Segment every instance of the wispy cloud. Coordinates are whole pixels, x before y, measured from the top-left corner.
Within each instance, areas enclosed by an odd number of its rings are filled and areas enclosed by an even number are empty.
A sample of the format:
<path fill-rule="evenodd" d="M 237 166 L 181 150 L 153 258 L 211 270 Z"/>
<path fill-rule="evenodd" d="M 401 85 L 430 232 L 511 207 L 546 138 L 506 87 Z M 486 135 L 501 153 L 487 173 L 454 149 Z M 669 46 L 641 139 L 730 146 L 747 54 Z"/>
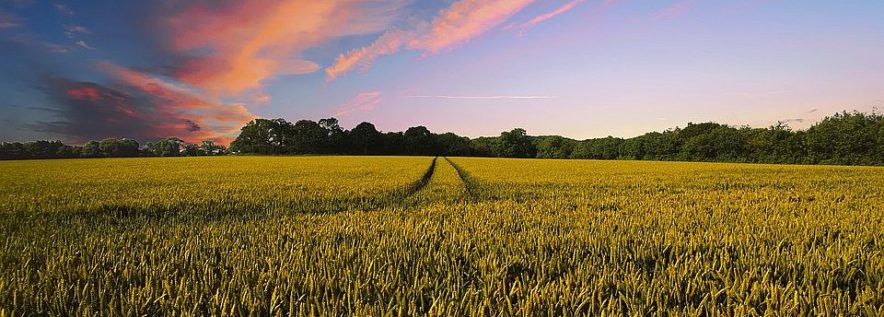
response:
<path fill-rule="evenodd" d="M 415 49 L 421 49 L 432 53 L 436 53 L 475 38 L 504 22 L 530 4 L 536 0 L 461 0 L 443 12 L 433 21 L 430 31 L 417 37 L 409 43 L 409 47 Z"/>
<path fill-rule="evenodd" d="M 79 40 L 75 42 L 75 46 L 76 45 L 83 48 L 88 49 L 95 49 L 95 48 L 89 45 L 89 44 L 82 40 Z"/>
<path fill-rule="evenodd" d="M 69 38 L 75 38 L 76 36 L 83 35 L 91 34 L 92 32 L 87 28 L 80 25 L 72 24 L 66 24 L 64 25 L 63 26 L 64 30 L 64 34 Z"/>
<path fill-rule="evenodd" d="M 43 45 L 49 52 L 54 53 L 61 54 L 68 53 L 69 51 L 68 47 L 54 43 L 44 42 Z"/>
<path fill-rule="evenodd" d="M 377 91 L 366 91 L 360 93 L 356 96 L 344 104 L 339 106 L 335 112 L 335 116 L 340 117 L 345 117 L 357 112 L 366 112 L 374 110 L 382 103 L 381 92 Z"/>
<path fill-rule="evenodd" d="M 56 11 L 57 12 L 62 15 L 68 16 L 72 16 L 76 13 L 68 6 L 64 4 L 59 3 L 55 3 L 53 6 Z"/>
<path fill-rule="evenodd" d="M 325 70 L 327 79 L 332 81 L 341 75 L 347 73 L 356 68 L 367 69 L 371 66 L 378 57 L 395 53 L 404 45 L 410 36 L 410 34 L 398 29 L 386 32 L 382 35 L 369 46 L 358 48 L 339 56 L 334 64 Z"/>
<path fill-rule="evenodd" d="M 74 24 L 64 24 L 63 27 L 65 36 L 69 39 L 72 40 L 74 45 L 82 48 L 91 50 L 96 49 L 87 43 L 82 37 L 92 34 L 92 31 L 85 27 L 80 25 Z"/>
<path fill-rule="evenodd" d="M 506 95 L 484 96 L 462 96 L 440 95 L 416 95 L 412 96 L 407 96 L 407 98 L 424 98 L 447 99 L 453 99 L 476 100 L 501 100 L 524 99 L 554 99 L 558 97 L 554 96 L 550 96 L 530 95 L 523 96 L 519 95 Z"/>
<path fill-rule="evenodd" d="M 11 13 L 0 10 L 0 29 L 13 28 L 20 27 L 22 24 L 22 19 L 16 16 Z"/>
<path fill-rule="evenodd" d="M 554 10 L 550 12 L 539 15 L 533 18 L 527 22 L 514 27 L 518 30 L 519 34 L 523 34 L 524 33 L 531 28 L 539 24 L 572 10 L 580 4 L 586 0 L 573 0 L 566 3 Z"/>
<path fill-rule="evenodd" d="M 339 56 L 334 64 L 326 69 L 327 79 L 333 80 L 357 68 L 367 69 L 378 57 L 395 53 L 404 48 L 424 51 L 427 55 L 447 50 L 476 38 L 501 24 L 536 0 L 460 0 L 438 14 L 431 23 L 415 23 L 412 29 L 406 30 L 397 29 L 389 31 L 380 36 L 375 42 L 365 47 L 355 49 Z"/>

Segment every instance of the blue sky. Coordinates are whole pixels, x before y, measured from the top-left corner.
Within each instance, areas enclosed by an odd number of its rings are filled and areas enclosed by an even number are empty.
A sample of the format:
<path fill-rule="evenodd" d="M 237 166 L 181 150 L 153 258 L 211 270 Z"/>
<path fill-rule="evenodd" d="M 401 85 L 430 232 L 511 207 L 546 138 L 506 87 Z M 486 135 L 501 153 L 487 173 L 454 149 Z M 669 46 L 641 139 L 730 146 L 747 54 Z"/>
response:
<path fill-rule="evenodd" d="M 764 127 L 783 120 L 800 129 L 840 110 L 870 111 L 884 103 L 884 1 L 676 1 L 549 0 L 358 1 L 346 0 L 147 1 L 143 2 L 0 0 L 0 140 L 56 139 L 74 142 L 107 137 L 133 137 L 143 141 L 174 135 L 188 140 L 213 139 L 228 142 L 245 122 L 257 117 L 316 120 L 334 115 L 348 128 L 367 120 L 388 132 L 422 124 L 436 132 L 452 132 L 476 138 L 520 126 L 535 135 L 558 134 L 579 139 L 611 135 L 627 137 L 695 122 L 708 121 Z"/>

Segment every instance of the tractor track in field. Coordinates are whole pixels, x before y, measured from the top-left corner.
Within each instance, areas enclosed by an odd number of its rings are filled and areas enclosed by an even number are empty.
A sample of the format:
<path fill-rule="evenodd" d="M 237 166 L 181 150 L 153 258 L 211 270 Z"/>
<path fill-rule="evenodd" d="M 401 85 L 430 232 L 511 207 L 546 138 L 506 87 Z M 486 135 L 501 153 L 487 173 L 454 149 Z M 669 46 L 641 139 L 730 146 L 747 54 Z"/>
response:
<path fill-rule="evenodd" d="M 467 171 L 447 157 L 442 157 L 445 161 L 448 164 L 454 169 L 466 192 L 466 200 L 470 202 L 475 202 L 480 200 L 480 188 L 479 184 Z M 438 164 L 445 164 L 440 162 L 438 155 L 433 160 L 428 168 L 423 175 L 421 179 L 411 184 L 399 201 L 399 204 L 403 204 L 411 197 L 428 186 L 434 177 L 435 169 L 438 168 Z"/>
<path fill-rule="evenodd" d="M 109 223 L 116 224 L 133 221 L 161 221 L 174 222 L 187 221 L 191 222 L 204 221 L 218 221 L 226 219 L 248 219 L 253 220 L 266 217 L 288 214 L 290 212 L 268 212 L 268 206 L 258 204 L 238 206 L 234 209 L 226 209 L 222 212 L 216 213 L 200 213 L 182 212 L 182 210 L 204 209 L 208 210 L 216 207 L 212 204 L 182 204 L 173 206 L 104 206 L 97 210 L 74 210 L 52 214 L 39 214 L 40 219 L 53 223 L 67 223 L 81 221 L 87 221 L 91 223 Z M 434 157 L 430 164 L 419 179 L 410 184 L 406 188 L 386 193 L 385 198 L 364 202 L 359 206 L 340 208 L 333 208 L 307 211 L 303 210 L 295 211 L 290 214 L 332 214 L 349 210 L 372 211 L 405 206 L 408 199 L 428 186 L 433 177 L 439 161 L 438 157 Z M 0 216 L 0 223 L 5 217 L 22 218 L 35 218 L 39 215 L 35 213 L 7 213 Z M 463 181 L 465 173 L 459 167 L 445 158 L 456 170 Z M 464 181 L 468 192 L 472 192 L 468 183 Z"/>
<path fill-rule="evenodd" d="M 419 180 L 413 183 L 406 189 L 405 193 L 401 199 L 404 200 L 413 195 L 428 185 L 434 174 L 438 158 L 439 157 L 434 157 L 430 165 Z"/>
<path fill-rule="evenodd" d="M 466 191 L 468 196 L 467 198 L 473 201 L 479 200 L 479 185 L 477 181 L 464 169 L 460 166 L 452 161 L 448 157 L 444 157 L 447 163 L 451 165 L 455 170 L 464 185 Z"/>

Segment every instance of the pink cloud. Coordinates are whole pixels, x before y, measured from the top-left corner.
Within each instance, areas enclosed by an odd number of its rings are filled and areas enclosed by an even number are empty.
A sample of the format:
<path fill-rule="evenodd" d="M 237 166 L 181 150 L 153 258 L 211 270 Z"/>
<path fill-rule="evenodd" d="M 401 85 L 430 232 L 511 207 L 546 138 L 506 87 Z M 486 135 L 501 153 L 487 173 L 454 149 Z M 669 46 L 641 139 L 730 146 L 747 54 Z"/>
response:
<path fill-rule="evenodd" d="M 319 65 L 305 58 L 303 52 L 338 37 L 379 32 L 387 28 L 395 8 L 401 5 L 398 1 L 392 4 L 368 3 L 350 0 L 331 0 L 323 1 L 301 0 L 250 0 L 236 2 L 226 5 L 195 5 L 165 19 L 162 24 L 171 50 L 191 56 L 175 75 L 177 79 L 216 94 L 235 96 L 247 90 L 260 88 L 264 80 L 278 76 L 312 73 L 320 69 Z"/>
<path fill-rule="evenodd" d="M 59 122 L 51 129 L 84 138 L 129 133 L 134 137 L 147 139 L 177 136 L 189 142 L 210 139 L 227 144 L 243 125 L 256 117 L 243 103 L 221 100 L 229 97 L 257 104 L 269 103 L 273 97 L 264 92 L 262 85 L 265 80 L 283 75 L 311 73 L 320 67 L 303 56 L 304 51 L 320 46 L 336 38 L 354 35 L 377 33 L 386 29 L 397 10 L 404 5 L 405 1 L 371 2 L 351 0 L 314 1 L 310 0 L 245 0 L 239 1 L 183 3 L 180 7 L 170 9 L 155 21 L 157 32 L 167 51 L 179 57 L 171 75 L 167 77 L 120 66 L 107 62 L 99 62 L 98 67 L 111 76 L 114 86 L 104 86 L 92 83 L 59 80 L 61 88 L 53 92 L 68 120 Z M 371 109 L 379 103 L 379 95 L 359 95 L 349 112 Z M 71 38 L 90 33 L 88 29 L 72 24 L 65 26 L 65 34 Z M 85 41 L 79 40 L 76 45 L 91 48 Z M 78 115 L 80 112 L 97 114 L 93 116 Z"/>
<path fill-rule="evenodd" d="M 75 81 L 55 77 L 47 79 L 46 94 L 56 102 L 56 107 L 51 109 L 52 114 L 62 117 L 57 121 L 42 122 L 34 128 L 38 131 L 47 132 L 61 135 L 65 139 L 72 142 L 84 142 L 88 140 L 97 140 L 109 137 L 128 137 L 143 140 L 151 140 L 173 136 L 181 136 L 193 141 L 199 141 L 206 133 L 198 123 L 172 112 L 163 110 L 156 99 L 143 97 L 123 84 L 111 87 L 89 82 Z"/>
<path fill-rule="evenodd" d="M 96 101 L 100 100 L 101 96 L 98 89 L 94 87 L 88 86 L 77 86 L 75 87 L 71 87 L 66 90 L 65 89 L 65 93 L 72 98 L 81 100 Z"/>
<path fill-rule="evenodd" d="M 536 16 L 527 22 L 516 27 L 518 28 L 520 34 L 525 32 L 529 29 L 537 25 L 573 9 L 586 0 L 575 0 L 568 2 L 554 10 L 550 12 Z M 610 4 L 614 2 L 612 0 L 608 0 L 606 3 Z"/>
<path fill-rule="evenodd" d="M 341 117 L 345 117 L 357 112 L 367 112 L 376 109 L 381 103 L 381 92 L 377 91 L 366 91 L 361 93 L 337 108 L 335 116 Z"/>
<path fill-rule="evenodd" d="M 436 53 L 475 38 L 504 22 L 530 4 L 536 0 L 461 0 L 443 12 L 433 21 L 430 32 L 421 35 L 409 42 L 408 47 L 415 49 L 421 49 L 432 53 Z"/>
<path fill-rule="evenodd" d="M 395 30 L 389 31 L 380 36 L 375 42 L 368 46 L 352 50 L 339 56 L 334 64 L 326 69 L 327 79 L 333 80 L 354 69 L 369 67 L 378 57 L 395 53 L 404 47 L 417 50 L 421 50 L 429 54 L 438 53 L 474 39 L 501 24 L 536 0 L 460 0 L 447 9 L 441 11 L 430 24 L 418 24 L 414 29 L 409 31 Z"/>
<path fill-rule="evenodd" d="M 371 66 L 378 57 L 395 53 L 404 45 L 410 35 L 400 30 L 393 30 L 385 33 L 369 46 L 355 49 L 339 56 L 334 64 L 325 70 L 328 80 L 333 80 L 341 75 L 349 72 L 356 68 L 366 69 Z"/>
<path fill-rule="evenodd" d="M 156 135 L 176 135 L 189 142 L 196 142 L 201 140 L 210 139 L 223 143 L 228 140 L 246 123 L 256 117 L 245 108 L 244 104 L 226 104 L 195 92 L 185 87 L 180 86 L 148 74 L 125 68 L 106 62 L 99 62 L 98 67 L 104 70 L 126 86 L 133 88 L 142 93 L 153 97 L 151 114 L 154 124 L 152 128 Z"/>

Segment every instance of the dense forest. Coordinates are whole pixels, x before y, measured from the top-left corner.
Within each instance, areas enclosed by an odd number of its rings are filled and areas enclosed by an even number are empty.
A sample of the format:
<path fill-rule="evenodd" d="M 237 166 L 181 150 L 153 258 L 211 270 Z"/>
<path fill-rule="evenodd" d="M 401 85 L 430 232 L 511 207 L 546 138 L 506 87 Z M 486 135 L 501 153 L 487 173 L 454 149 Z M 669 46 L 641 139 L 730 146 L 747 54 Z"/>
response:
<path fill-rule="evenodd" d="M 734 127 L 717 123 L 690 123 L 686 126 L 629 138 L 612 137 L 578 140 L 557 136 L 531 136 L 523 129 L 517 128 L 494 137 L 467 138 L 451 133 L 436 134 L 422 126 L 412 127 L 403 132 L 380 132 L 372 123 L 364 122 L 349 130 L 343 129 L 334 117 L 317 121 L 303 120 L 292 123 L 283 119 L 256 119 L 246 125 L 228 149 L 209 141 L 198 144 L 189 144 L 174 137 L 140 146 L 132 139 L 110 139 L 89 142 L 81 146 L 70 146 L 58 141 L 41 141 L 25 143 L 3 143 L 0 147 L 0 159 L 13 159 L 91 157 L 176 156 L 224 155 L 229 153 L 242 154 L 286 155 L 309 154 L 486 156 L 492 157 L 660 160 L 863 165 L 884 165 L 884 115 L 876 113 L 842 112 L 826 118 L 806 130 L 793 130 L 783 123 L 766 128 Z"/>

